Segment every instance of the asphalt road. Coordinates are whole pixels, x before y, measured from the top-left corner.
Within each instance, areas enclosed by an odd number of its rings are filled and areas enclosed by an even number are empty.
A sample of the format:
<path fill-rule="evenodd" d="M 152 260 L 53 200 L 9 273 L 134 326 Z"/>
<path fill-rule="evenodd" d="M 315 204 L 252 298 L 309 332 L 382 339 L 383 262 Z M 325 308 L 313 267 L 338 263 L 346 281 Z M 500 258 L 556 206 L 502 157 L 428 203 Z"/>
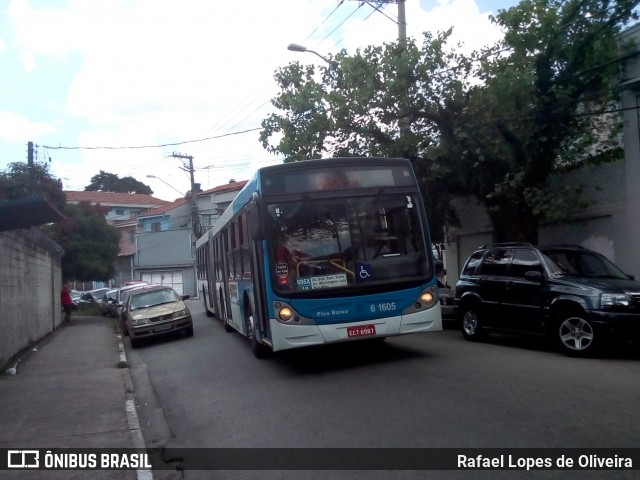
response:
<path fill-rule="evenodd" d="M 195 336 L 189 339 L 179 335 L 149 341 L 137 350 L 128 350 L 143 430 L 149 446 L 183 447 L 388 448 L 624 448 L 640 446 L 640 377 L 640 351 L 631 349 L 611 351 L 596 359 L 567 358 L 544 341 L 498 335 L 483 343 L 465 342 L 457 330 L 390 338 L 381 344 L 361 342 L 283 352 L 263 361 L 254 357 L 246 340 L 237 333 L 225 333 L 219 320 L 206 317 L 199 302 L 189 301 L 195 324 Z M 572 478 L 636 478 L 633 472 L 574 471 L 464 471 L 326 472 L 186 471 L 183 478 Z"/>

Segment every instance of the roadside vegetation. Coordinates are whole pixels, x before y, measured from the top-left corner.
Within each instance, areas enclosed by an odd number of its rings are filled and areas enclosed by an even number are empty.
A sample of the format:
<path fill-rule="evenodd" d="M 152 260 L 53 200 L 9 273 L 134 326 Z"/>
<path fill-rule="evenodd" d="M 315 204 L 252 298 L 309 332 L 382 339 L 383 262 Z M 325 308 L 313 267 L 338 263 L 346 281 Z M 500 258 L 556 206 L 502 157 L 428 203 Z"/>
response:
<path fill-rule="evenodd" d="M 514 7 L 500 11 L 492 20 L 504 33 L 503 41 L 467 55 L 449 42 L 451 30 L 358 50 L 350 55 L 344 51 L 328 57 L 328 63 L 318 66 L 294 62 L 278 70 L 274 77 L 281 91 L 271 102 L 279 110 L 263 121 L 260 139 L 267 150 L 293 161 L 330 156 L 382 156 L 410 158 L 418 174 L 435 232 L 442 232 L 441 226 L 458 224 L 449 202 L 456 196 L 474 195 L 487 209 L 499 240 L 519 240 L 536 242 L 538 221 L 565 221 L 585 205 L 580 184 L 549 189 L 549 178 L 586 165 L 615 161 L 624 155 L 620 142 L 621 124 L 618 103 L 619 71 L 624 61 L 637 54 L 637 45 L 618 45 L 618 34 L 637 19 L 637 0 L 524 0 Z"/>

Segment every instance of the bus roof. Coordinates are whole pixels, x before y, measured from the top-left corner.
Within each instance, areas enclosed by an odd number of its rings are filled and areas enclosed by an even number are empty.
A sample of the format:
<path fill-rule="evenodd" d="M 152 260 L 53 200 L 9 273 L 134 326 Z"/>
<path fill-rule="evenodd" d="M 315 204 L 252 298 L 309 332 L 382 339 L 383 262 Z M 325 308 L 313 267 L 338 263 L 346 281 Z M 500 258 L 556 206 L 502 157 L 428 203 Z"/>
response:
<path fill-rule="evenodd" d="M 369 182 L 375 182 L 375 184 L 363 185 L 373 187 L 392 186 L 394 180 L 389 180 L 390 176 L 383 178 L 382 170 L 371 171 L 372 167 L 412 168 L 409 159 L 384 157 L 331 157 L 320 159 L 312 159 L 267 166 L 259 168 L 252 176 L 210 230 L 198 240 L 197 247 L 208 240 L 210 235 L 216 233 L 223 226 L 243 207 L 248 203 L 260 184 L 267 192 L 270 188 L 263 183 L 265 178 L 277 178 L 291 175 L 291 184 L 299 191 L 305 191 L 302 180 L 309 177 L 306 172 L 316 170 L 323 172 L 335 171 L 344 173 L 347 168 L 353 167 L 364 175 L 364 171 L 368 173 Z M 411 169 L 411 177 L 406 179 L 404 185 L 415 185 L 416 181 Z M 270 190 L 284 193 L 282 185 L 277 185 Z M 359 177 L 359 180 L 367 180 Z"/>

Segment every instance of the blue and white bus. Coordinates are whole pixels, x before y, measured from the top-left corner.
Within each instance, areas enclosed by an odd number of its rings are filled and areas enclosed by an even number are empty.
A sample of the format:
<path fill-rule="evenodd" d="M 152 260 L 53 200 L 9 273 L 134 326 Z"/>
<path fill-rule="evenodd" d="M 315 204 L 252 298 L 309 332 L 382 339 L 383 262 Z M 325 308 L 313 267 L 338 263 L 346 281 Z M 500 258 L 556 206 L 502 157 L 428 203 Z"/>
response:
<path fill-rule="evenodd" d="M 408 160 L 383 158 L 330 158 L 268 166 L 257 171 L 214 225 L 196 243 L 198 282 L 207 314 L 219 317 L 227 331 L 236 330 L 249 339 L 255 356 L 261 357 L 271 352 L 307 346 L 443 330 L 433 258 L 426 214 L 416 178 Z"/>

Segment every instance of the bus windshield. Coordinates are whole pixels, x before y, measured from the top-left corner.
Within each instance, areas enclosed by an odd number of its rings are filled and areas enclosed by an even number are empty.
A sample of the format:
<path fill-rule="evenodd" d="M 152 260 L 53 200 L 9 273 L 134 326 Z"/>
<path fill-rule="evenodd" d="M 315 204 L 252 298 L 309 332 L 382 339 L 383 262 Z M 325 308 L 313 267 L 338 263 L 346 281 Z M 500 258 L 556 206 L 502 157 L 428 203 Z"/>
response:
<path fill-rule="evenodd" d="M 415 280 L 423 281 L 431 274 L 417 204 L 420 200 L 418 196 L 403 194 L 385 194 L 383 189 L 376 194 L 351 198 L 316 198 L 306 195 L 295 201 L 268 204 L 271 237 L 270 242 L 270 269 L 275 290 L 281 294 L 332 289 L 349 289 L 371 285 L 391 284 Z"/>

